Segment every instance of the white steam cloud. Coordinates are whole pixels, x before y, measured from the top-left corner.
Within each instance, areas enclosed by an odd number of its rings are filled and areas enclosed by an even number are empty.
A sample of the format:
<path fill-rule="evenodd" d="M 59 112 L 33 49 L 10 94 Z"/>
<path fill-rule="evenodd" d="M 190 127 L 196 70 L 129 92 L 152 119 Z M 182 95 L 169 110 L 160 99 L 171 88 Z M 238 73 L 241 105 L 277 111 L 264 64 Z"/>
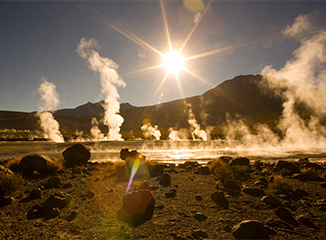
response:
<path fill-rule="evenodd" d="M 40 123 L 43 133 L 44 138 L 48 138 L 55 142 L 64 142 L 63 136 L 61 134 L 59 130 L 59 124 L 54 118 L 51 112 L 56 109 L 59 103 L 59 96 L 56 90 L 55 84 L 51 82 L 48 82 L 46 78 L 42 76 L 42 82 L 39 87 L 38 92 L 40 95 L 39 106 L 39 110 L 36 114 L 40 119 Z"/>
<path fill-rule="evenodd" d="M 106 97 L 105 102 L 103 106 L 105 110 L 103 122 L 109 129 L 107 140 L 123 140 L 120 133 L 120 128 L 124 120 L 122 116 L 118 114 L 120 110 L 120 105 L 118 101 L 120 97 L 117 90 L 117 87 L 123 86 L 125 88 L 126 84 L 117 72 L 118 65 L 112 60 L 108 58 L 101 57 L 98 52 L 93 49 L 99 47 L 97 42 L 93 39 L 88 39 L 82 38 L 78 46 L 77 52 L 82 58 L 86 59 L 88 63 L 91 70 L 98 73 L 100 77 L 102 90 L 102 94 Z"/>
<path fill-rule="evenodd" d="M 158 130 L 158 126 L 157 125 L 153 126 L 149 123 L 145 124 L 141 127 L 141 129 L 145 138 L 149 138 L 153 137 L 157 140 L 160 140 L 161 134 L 162 133 Z"/>
<path fill-rule="evenodd" d="M 186 129 L 174 130 L 173 128 L 169 128 L 169 136 L 168 138 L 173 141 L 187 141 L 188 139 L 188 130 Z"/>
<path fill-rule="evenodd" d="M 201 129 L 200 125 L 197 122 L 195 118 L 195 116 L 192 111 L 191 104 L 188 104 L 189 109 L 188 110 L 189 117 L 188 118 L 188 122 L 191 127 L 191 132 L 193 140 L 196 140 L 194 139 L 199 138 L 205 141 L 208 140 L 208 137 L 205 131 Z"/>
<path fill-rule="evenodd" d="M 326 99 L 325 95 L 326 79 L 326 30 L 314 27 L 313 19 L 316 19 L 316 12 L 312 13 L 298 16 L 295 20 L 292 26 L 288 26 L 283 32 L 284 36 L 300 42 L 302 45 L 293 52 L 293 58 L 286 62 L 285 66 L 278 71 L 271 66 L 267 66 L 262 69 L 262 75 L 265 75 L 261 86 L 271 89 L 279 96 L 283 99 L 283 109 L 282 116 L 276 128 L 281 131 L 277 134 L 266 125 L 260 124 L 255 124 L 250 127 L 244 124 L 244 122 L 238 118 L 234 120 L 229 116 L 227 116 L 228 126 L 224 129 L 228 140 L 235 139 L 241 142 L 238 148 L 245 147 L 253 149 L 269 149 L 270 151 L 294 150 L 300 150 L 319 151 L 326 148 L 326 129 L 321 122 L 325 120 L 326 114 Z"/>
<path fill-rule="evenodd" d="M 92 140 L 97 140 L 95 141 L 102 140 L 104 139 L 104 135 L 99 128 L 98 125 L 99 124 L 95 116 L 91 121 L 92 127 L 90 130 L 92 136 Z"/>

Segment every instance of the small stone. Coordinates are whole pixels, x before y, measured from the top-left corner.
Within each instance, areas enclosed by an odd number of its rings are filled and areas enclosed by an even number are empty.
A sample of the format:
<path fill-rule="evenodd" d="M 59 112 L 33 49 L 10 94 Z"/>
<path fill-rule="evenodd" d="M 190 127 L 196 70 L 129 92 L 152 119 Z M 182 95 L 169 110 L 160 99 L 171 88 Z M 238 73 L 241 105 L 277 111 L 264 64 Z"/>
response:
<path fill-rule="evenodd" d="M 326 182 L 322 182 L 320 183 L 321 187 L 326 188 Z"/>
<path fill-rule="evenodd" d="M 258 180 L 259 181 L 257 181 L 253 184 L 259 187 L 267 188 L 268 187 L 268 183 L 267 182 Z"/>
<path fill-rule="evenodd" d="M 173 239 L 177 240 L 178 239 L 182 240 L 186 240 L 186 238 L 180 235 L 176 235 Z"/>
<path fill-rule="evenodd" d="M 194 230 L 192 234 L 192 237 L 196 239 L 204 238 L 208 238 L 208 236 L 207 232 L 203 230 L 197 229 L 198 230 Z"/>
<path fill-rule="evenodd" d="M 162 186 L 167 187 L 171 185 L 171 176 L 169 174 L 165 173 L 159 178 L 159 182 Z"/>
<path fill-rule="evenodd" d="M 195 219 L 200 222 L 205 221 L 208 217 L 202 213 L 201 212 L 197 212 L 194 216 Z"/>
<path fill-rule="evenodd" d="M 61 187 L 65 189 L 70 188 L 74 185 L 73 184 L 69 182 L 69 183 L 64 184 L 64 185 Z"/>
<path fill-rule="evenodd" d="M 247 187 L 243 189 L 243 192 L 249 195 L 257 196 L 261 196 L 265 195 L 265 193 L 263 189 L 251 187 Z"/>
<path fill-rule="evenodd" d="M 92 191 L 90 191 L 86 194 L 86 198 L 89 199 L 93 198 L 95 195 L 96 194 Z"/>
<path fill-rule="evenodd" d="M 225 224 L 225 227 L 224 225 L 223 230 L 229 233 L 230 233 L 232 229 L 229 224 Z"/>
<path fill-rule="evenodd" d="M 42 192 L 40 188 L 35 188 L 30 192 L 29 197 L 31 199 L 36 199 L 41 197 Z"/>
<path fill-rule="evenodd" d="M 197 194 L 196 196 L 196 200 L 200 201 L 203 200 L 202 196 Z"/>
<path fill-rule="evenodd" d="M 47 182 L 47 186 L 50 187 L 55 187 L 61 184 L 61 179 L 58 177 L 50 177 Z"/>
<path fill-rule="evenodd" d="M 174 198 L 176 194 L 176 192 L 175 191 L 171 191 L 165 194 L 166 199 L 167 198 Z"/>
<path fill-rule="evenodd" d="M 77 212 L 76 211 L 72 211 L 70 215 L 65 219 L 70 222 L 71 221 L 75 219 L 77 215 Z"/>

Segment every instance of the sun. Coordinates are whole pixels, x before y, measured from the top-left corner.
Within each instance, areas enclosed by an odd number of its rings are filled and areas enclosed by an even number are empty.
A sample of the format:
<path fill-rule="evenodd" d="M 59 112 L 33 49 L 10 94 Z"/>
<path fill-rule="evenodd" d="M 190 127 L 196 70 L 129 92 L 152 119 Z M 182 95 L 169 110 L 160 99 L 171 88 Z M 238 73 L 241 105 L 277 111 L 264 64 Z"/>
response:
<path fill-rule="evenodd" d="M 172 51 L 170 52 L 164 56 L 164 65 L 168 71 L 169 72 L 176 74 L 177 74 L 182 70 L 184 69 L 184 64 L 183 66 L 184 60 L 181 55 L 178 52 Z"/>

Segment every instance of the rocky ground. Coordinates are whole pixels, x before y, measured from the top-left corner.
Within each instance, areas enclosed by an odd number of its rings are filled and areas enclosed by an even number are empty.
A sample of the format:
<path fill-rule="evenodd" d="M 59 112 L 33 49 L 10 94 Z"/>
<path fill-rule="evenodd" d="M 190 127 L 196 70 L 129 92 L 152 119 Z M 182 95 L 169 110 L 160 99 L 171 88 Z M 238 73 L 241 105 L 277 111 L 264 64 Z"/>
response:
<path fill-rule="evenodd" d="M 197 164 L 168 165 L 164 166 L 164 177 L 143 175 L 134 180 L 128 192 L 136 192 L 140 189 L 147 189 L 152 195 L 155 202 L 153 210 L 150 214 L 149 218 L 136 225 L 125 223 L 117 218 L 117 213 L 123 204 L 123 199 L 128 186 L 128 181 L 115 172 L 113 164 L 103 164 L 89 163 L 85 166 L 75 166 L 61 170 L 49 176 L 41 176 L 25 179 L 24 184 L 20 189 L 9 196 L 2 197 L 0 211 L 0 239 L 151 239 L 198 239 L 202 238 L 217 239 L 253 238 L 261 236 L 266 236 L 271 239 L 326 239 L 326 190 L 323 178 L 309 179 L 302 177 L 292 177 L 297 175 L 290 175 L 286 178 L 291 180 L 292 188 L 291 192 L 280 192 L 271 187 L 271 176 L 277 176 L 272 170 L 276 166 L 270 164 L 250 165 L 245 177 L 240 181 L 223 182 L 218 182 L 215 174 L 207 172 L 207 168 L 199 168 Z M 256 220 L 248 223 L 244 225 L 244 220 Z M 242 221 L 242 227 L 238 228 Z M 321 168 L 320 173 L 325 170 Z"/>

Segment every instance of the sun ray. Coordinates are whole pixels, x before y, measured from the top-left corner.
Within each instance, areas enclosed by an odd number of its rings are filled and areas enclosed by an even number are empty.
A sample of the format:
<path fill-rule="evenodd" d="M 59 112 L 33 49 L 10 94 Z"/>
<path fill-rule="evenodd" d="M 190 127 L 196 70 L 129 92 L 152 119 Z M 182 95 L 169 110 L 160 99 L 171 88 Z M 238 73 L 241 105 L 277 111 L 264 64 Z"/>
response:
<path fill-rule="evenodd" d="M 153 95 L 152 99 L 150 99 L 150 103 L 153 99 L 154 97 L 155 99 L 155 95 L 156 97 L 158 93 L 162 87 L 167 78 L 169 74 L 168 70 L 165 75 L 161 81 L 160 84 L 157 88 L 154 94 Z"/>
<path fill-rule="evenodd" d="M 206 5 L 206 6 L 203 12 L 198 20 L 191 31 L 190 32 L 186 38 L 183 44 L 179 50 L 179 53 L 181 53 L 191 37 L 199 24 L 201 20 L 205 15 L 211 4 L 212 0 Z"/>
<path fill-rule="evenodd" d="M 183 87 L 182 87 L 180 79 L 178 74 L 176 74 L 177 84 L 179 91 L 181 94 L 182 98 L 186 97 L 185 96 L 183 91 Z"/>
<path fill-rule="evenodd" d="M 158 64 L 160 65 L 156 65 L 140 69 L 128 72 L 122 73 L 121 74 L 121 75 L 128 76 L 130 75 L 139 73 L 152 70 L 155 69 L 163 67 L 163 64 Z"/>
<path fill-rule="evenodd" d="M 123 31 L 111 24 L 107 22 L 105 23 L 117 31 L 121 34 L 134 42 L 139 45 L 147 48 L 151 50 L 161 56 L 164 57 L 164 54 L 162 53 L 152 46 L 144 41 L 133 34 L 131 33 L 127 33 Z"/>
<path fill-rule="evenodd" d="M 227 48 L 219 48 L 221 49 L 216 49 L 208 52 L 202 53 L 195 55 L 185 58 L 184 57 L 184 61 L 188 61 L 194 59 L 205 57 L 211 55 L 217 54 L 222 52 Z"/>
<path fill-rule="evenodd" d="M 160 0 L 160 5 L 162 13 L 162 15 L 164 23 L 166 33 L 167 37 L 168 44 L 170 52 L 171 50 L 172 52 L 172 45 L 171 41 L 170 34 L 167 22 L 166 16 L 165 9 L 164 5 L 163 0 Z"/>
<path fill-rule="evenodd" d="M 196 74 L 193 72 L 185 68 L 184 69 L 184 70 L 193 76 L 197 78 L 205 84 L 210 87 L 214 87 L 214 85 L 209 81 L 203 77 L 198 75 L 199 74 Z"/>

